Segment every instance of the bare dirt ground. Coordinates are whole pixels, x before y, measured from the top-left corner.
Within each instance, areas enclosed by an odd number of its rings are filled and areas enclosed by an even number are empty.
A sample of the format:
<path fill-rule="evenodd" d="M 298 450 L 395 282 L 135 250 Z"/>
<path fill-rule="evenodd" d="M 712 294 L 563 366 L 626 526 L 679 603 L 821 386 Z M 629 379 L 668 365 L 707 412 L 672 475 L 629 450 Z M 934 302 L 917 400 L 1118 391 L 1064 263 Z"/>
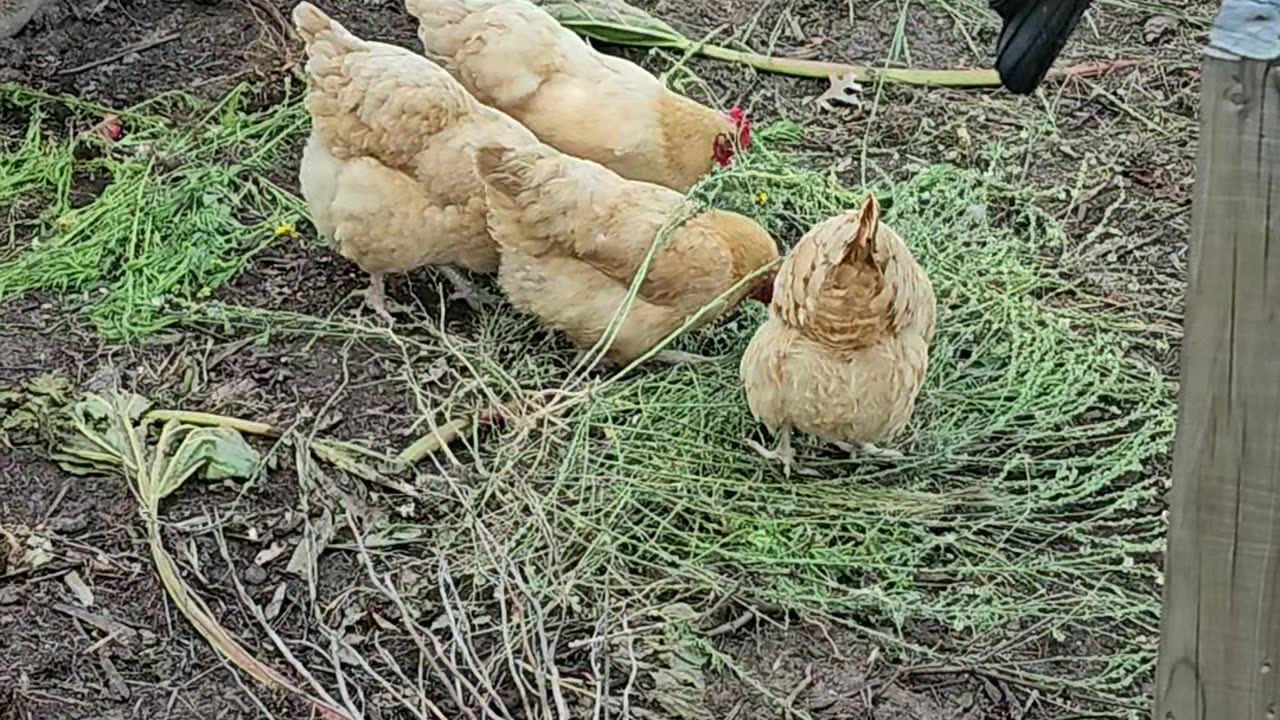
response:
<path fill-rule="evenodd" d="M 1074 245 L 1056 260 L 1061 270 L 1108 305 L 1129 308 L 1146 320 L 1145 331 L 1164 339 L 1157 361 L 1173 376 L 1180 332 L 1198 92 L 1197 50 L 1206 33 L 1209 3 L 1114 2 L 1096 6 L 1067 50 L 1065 60 L 1137 58 L 1143 66 L 1100 79 L 1049 85 L 1042 96 L 1018 100 L 996 92 L 885 86 L 871 89 L 864 110 L 826 109 L 811 101 L 826 83 L 753 73 L 741 67 L 694 59 L 692 66 L 722 104 L 741 103 L 760 122 L 787 116 L 808 127 L 807 148 L 822 155 L 847 179 L 896 177 L 938 160 L 979 168 L 991 163 L 1015 164 L 1024 180 L 1064 222 Z M 69 478 L 32 446 L 0 450 L 0 527 L 14 543 L 13 528 L 45 528 L 53 560 L 34 569 L 0 566 L 0 719 L 306 717 L 307 710 L 288 697 L 256 693 L 266 707 L 255 705 L 243 683 L 172 609 L 154 574 L 137 520 L 136 501 L 121 481 Z M 379 357 L 347 339 L 291 340 L 262 345 L 214 332 L 175 332 L 123 347 L 107 343 L 61 298 L 37 292 L 0 304 L 0 388 L 19 386 L 53 367 L 81 387 L 107 370 L 154 400 L 285 425 L 317 414 L 338 438 L 360 440 L 406 439 L 397 418 L 411 412 L 403 395 L 386 389 Z M 0 80 L 122 108 L 172 90 L 193 91 L 212 100 L 242 82 L 257 83 L 255 103 L 275 103 L 299 56 L 282 26 L 290 5 L 280 0 L 107 0 L 99 3 L 56 3 L 13 41 L 0 41 Z M 1037 691 L 970 668 L 928 668 L 877 656 L 861 638 L 795 622 L 784 628 L 746 624 L 716 638 L 722 649 L 764 682 L 764 688 L 746 686 L 732 673 L 719 673 L 708 687 L 716 718 L 782 717 L 768 692 L 817 718 L 1013 718 L 1050 716 L 1037 702 Z M 726 25 L 750 45 L 786 55 L 868 63 L 894 57 L 920 67 L 986 66 L 995 17 L 947 3 L 718 0 L 641 3 L 695 37 Z M 260 253 L 245 273 L 215 294 L 244 304 L 326 317 L 355 307 L 349 296 L 365 282 L 355 267 L 310 244 L 281 242 Z M 224 528 L 240 567 L 296 525 L 297 490 L 284 472 L 268 487 L 215 485 L 183 493 L 171 516 L 200 518 L 210 506 L 235 508 Z M 336 12 L 357 32 L 416 48 L 413 25 L 397 2 L 349 2 Z M 235 633 L 253 628 L 220 564 L 196 582 L 217 616 Z M 436 304 L 432 277 L 426 274 L 392 282 L 390 294 Z M 339 588 L 357 581 L 363 571 L 348 553 L 325 565 L 324 584 Z M 265 606 L 284 578 L 271 569 L 242 576 L 250 595 Z M 65 579 L 73 571 L 93 588 L 92 612 L 77 604 Z M 298 637 L 307 637 L 308 616 L 286 610 L 280 622 Z M 976 139 L 996 138 L 1008 152 L 998 157 L 981 154 Z M 217 548 L 207 534 L 192 543 L 197 552 L 216 558 Z M 30 547 L 8 548 L 0 535 L 0 559 L 21 557 Z M 662 68 L 664 60 L 628 49 L 621 53 Z M 293 168 L 281 168 L 280 182 L 294 188 Z M 466 312 L 449 307 L 450 322 L 466 323 Z"/>

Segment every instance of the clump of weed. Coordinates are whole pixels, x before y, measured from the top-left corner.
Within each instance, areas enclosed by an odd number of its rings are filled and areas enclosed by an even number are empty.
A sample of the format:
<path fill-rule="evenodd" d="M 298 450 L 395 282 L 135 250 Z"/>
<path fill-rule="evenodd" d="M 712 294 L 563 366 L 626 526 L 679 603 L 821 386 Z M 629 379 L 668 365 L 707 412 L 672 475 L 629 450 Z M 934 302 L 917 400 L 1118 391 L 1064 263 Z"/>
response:
<path fill-rule="evenodd" d="M 287 102 L 256 113 L 242 109 L 240 92 L 231 93 L 220 103 L 180 122 L 157 114 L 149 105 L 121 115 L 125 136 L 110 143 L 89 130 L 102 110 L 85 103 L 53 99 L 11 85 L 0 90 L 0 105 L 8 112 L 27 116 L 26 133 L 0 142 L 0 216 L 9 215 L 7 260 L 0 262 L 0 300 L 35 288 L 76 295 L 89 305 L 89 315 L 106 338 L 126 339 L 157 331 L 172 322 L 163 305 L 174 299 L 199 299 L 236 275 L 254 254 L 275 238 L 275 228 L 299 214 L 298 201 L 269 179 L 281 163 L 294 163 L 280 151 L 306 120 L 298 102 Z M 52 129 L 51 115 L 71 112 L 71 126 L 84 130 L 68 137 Z M 100 186 L 86 202 L 79 184 L 88 178 L 98 178 Z"/>

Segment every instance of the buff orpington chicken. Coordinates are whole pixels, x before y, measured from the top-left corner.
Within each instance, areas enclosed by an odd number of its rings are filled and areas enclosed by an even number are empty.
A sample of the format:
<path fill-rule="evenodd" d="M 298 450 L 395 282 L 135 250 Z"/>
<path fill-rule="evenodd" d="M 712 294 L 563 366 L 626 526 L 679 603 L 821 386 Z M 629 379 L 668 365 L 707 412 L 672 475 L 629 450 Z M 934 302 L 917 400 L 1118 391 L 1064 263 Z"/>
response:
<path fill-rule="evenodd" d="M 591 348 L 602 338 L 664 226 L 690 209 L 683 195 L 660 185 L 628 180 L 597 163 L 568 156 L 545 144 L 518 148 L 491 146 L 477 151 L 477 165 L 486 187 L 491 233 L 501 249 L 500 287 L 515 306 L 537 317 L 546 325 L 563 333 L 581 348 Z M 778 245 L 764 229 L 745 216 L 718 210 L 700 211 L 665 234 L 604 358 L 621 365 L 639 358 L 744 278 L 778 259 Z M 708 309 L 690 328 L 697 327 L 732 308 L 750 294 L 767 303 L 769 286 L 762 276 L 742 286 L 718 306 Z M 654 359 L 669 361 L 698 359 L 687 354 L 664 351 Z"/>
<path fill-rule="evenodd" d="M 728 165 L 735 151 L 750 144 L 750 125 L 738 107 L 726 115 L 667 89 L 656 77 L 629 61 L 599 53 L 542 9 L 524 0 L 406 0 L 406 7 L 419 21 L 419 36 L 426 55 L 448 69 L 479 101 L 504 111 L 528 127 L 542 141 L 567 154 L 600 163 L 628 179 L 652 182 L 684 193 L 717 165 Z"/>
<path fill-rule="evenodd" d="M 497 269 L 498 252 L 486 228 L 483 187 L 475 171 L 474 148 L 494 142 L 517 146 L 537 141 L 532 134 L 511 118 L 478 102 L 443 69 L 415 52 L 392 45 L 359 39 L 310 3 L 302 2 L 292 11 L 295 27 L 306 44 L 308 91 L 305 103 L 313 124 L 299 170 L 301 189 L 319 233 L 372 276 L 365 299 L 378 315 L 390 321 L 384 294 L 384 275 L 435 265 L 469 302 L 477 298 L 476 291 L 451 265 L 458 265 L 475 272 L 490 273 Z"/>
<path fill-rule="evenodd" d="M 757 330 L 739 365 L 751 413 L 779 438 L 776 451 L 751 443 L 765 457 L 781 461 L 788 477 L 795 457 L 789 440 L 793 429 L 811 434 L 851 452 L 893 457 L 899 454 L 873 445 L 893 438 L 908 424 L 927 370 L 930 344 L 935 333 L 936 303 L 932 286 L 901 237 L 879 220 L 880 210 L 874 197 L 868 196 L 860 211 L 843 214 L 817 225 L 796 244 L 778 269 L 767 321 Z"/>

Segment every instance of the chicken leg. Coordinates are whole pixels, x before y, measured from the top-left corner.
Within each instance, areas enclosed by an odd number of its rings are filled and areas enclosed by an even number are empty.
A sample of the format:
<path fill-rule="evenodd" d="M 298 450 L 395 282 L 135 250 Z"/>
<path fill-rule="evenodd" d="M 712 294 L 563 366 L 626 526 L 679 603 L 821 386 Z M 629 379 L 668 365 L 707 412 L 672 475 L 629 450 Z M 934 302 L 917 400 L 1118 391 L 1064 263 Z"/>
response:
<path fill-rule="evenodd" d="M 369 285 L 363 292 L 366 304 L 376 315 L 390 324 L 394 324 L 394 321 L 386 306 L 385 293 L 385 284 L 384 275 L 380 273 L 370 273 L 370 280 Z"/>
<path fill-rule="evenodd" d="M 394 320 L 391 314 L 390 309 L 399 312 L 409 312 L 408 308 L 393 302 L 388 302 L 385 295 L 385 276 L 381 273 L 370 273 L 370 282 L 367 288 L 359 292 L 364 295 L 366 305 L 381 319 L 390 324 L 394 324 Z"/>
<path fill-rule="evenodd" d="M 496 302 L 496 298 L 489 293 L 478 288 L 454 268 L 446 265 L 442 265 L 435 268 L 454 286 L 455 292 L 449 296 L 449 300 L 462 299 L 474 310 L 479 310 Z"/>
<path fill-rule="evenodd" d="M 849 443 L 836 441 L 833 444 L 837 447 L 855 457 L 861 455 L 886 459 L 900 459 L 904 457 L 902 452 L 894 450 L 881 448 L 869 442 L 859 442 Z"/>
<path fill-rule="evenodd" d="M 790 441 L 791 429 L 790 425 L 783 425 L 779 433 L 777 448 L 773 450 L 768 449 L 753 440 L 747 439 L 746 443 L 762 456 L 768 460 L 781 462 L 783 466 L 784 477 L 790 479 L 792 466 L 794 462 L 794 453 Z"/>

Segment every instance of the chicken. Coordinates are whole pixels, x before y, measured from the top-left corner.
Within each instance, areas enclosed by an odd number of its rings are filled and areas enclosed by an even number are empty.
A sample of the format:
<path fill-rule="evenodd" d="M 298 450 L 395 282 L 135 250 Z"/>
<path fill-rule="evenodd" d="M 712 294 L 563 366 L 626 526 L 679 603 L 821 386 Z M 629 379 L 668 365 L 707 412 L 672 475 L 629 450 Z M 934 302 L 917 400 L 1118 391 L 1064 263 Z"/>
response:
<path fill-rule="evenodd" d="M 739 281 L 778 259 L 778 245 L 762 227 L 744 216 L 715 209 L 694 213 L 681 193 L 653 184 L 627 180 L 597 163 L 564 155 L 546 144 L 514 149 L 495 145 L 479 149 L 476 162 L 486 187 L 490 228 L 502 251 L 499 284 L 513 305 L 540 318 L 548 326 L 564 333 L 580 347 L 590 348 L 603 337 L 663 227 L 686 212 L 693 217 L 669 232 L 655 252 L 642 283 L 604 357 L 620 365 L 639 358 Z M 762 277 L 742 287 L 689 326 L 697 327 L 734 307 L 749 294 L 767 303 L 769 286 Z M 680 354 L 667 353 L 660 360 L 687 359 Z"/>
<path fill-rule="evenodd" d="M 990 5 L 1002 19 L 1002 27 L 997 43 L 996 68 L 1005 87 L 1015 94 L 1030 94 L 1042 81 L 1092 0 L 990 0 Z"/>
<path fill-rule="evenodd" d="M 928 351 L 935 332 L 936 303 L 931 284 L 900 237 L 879 221 L 879 205 L 870 195 L 860 210 L 835 217 L 816 226 L 795 245 L 778 271 L 767 321 L 756 331 L 739 365 L 751 413 L 780 439 L 777 452 L 756 446 L 763 456 L 783 461 L 784 473 L 789 477 L 794 456 L 790 446 L 791 430 L 800 430 L 833 443 L 847 451 L 886 456 L 898 456 L 871 443 L 892 439 L 909 421 L 928 366 Z"/>
<path fill-rule="evenodd" d="M 477 294 L 450 263 L 481 274 L 497 271 L 498 251 L 486 228 L 483 187 L 475 171 L 474 150 L 479 145 L 497 142 L 517 147 L 537 141 L 532 133 L 507 116 L 476 101 L 445 70 L 418 54 L 396 46 L 359 39 L 308 2 L 301 2 L 293 12 L 294 23 L 307 48 L 308 93 L 305 104 L 313 123 L 299 169 L 302 192 L 320 236 L 335 242 L 341 254 L 357 263 L 372 277 L 365 300 L 382 318 L 390 320 L 384 297 L 384 275 L 437 265 L 469 302 Z"/>
<path fill-rule="evenodd" d="M 425 54 L 446 68 L 480 101 L 508 113 L 529 128 L 543 142 L 567 154 L 599 162 L 627 179 L 652 182 L 684 193 L 716 165 L 727 166 L 737 149 L 750 144 L 750 124 L 737 107 L 727 116 L 665 88 L 657 78 L 631 62 L 599 53 L 540 8 L 524 0 L 406 0 L 408 11 L 419 19 L 419 35 Z"/>

